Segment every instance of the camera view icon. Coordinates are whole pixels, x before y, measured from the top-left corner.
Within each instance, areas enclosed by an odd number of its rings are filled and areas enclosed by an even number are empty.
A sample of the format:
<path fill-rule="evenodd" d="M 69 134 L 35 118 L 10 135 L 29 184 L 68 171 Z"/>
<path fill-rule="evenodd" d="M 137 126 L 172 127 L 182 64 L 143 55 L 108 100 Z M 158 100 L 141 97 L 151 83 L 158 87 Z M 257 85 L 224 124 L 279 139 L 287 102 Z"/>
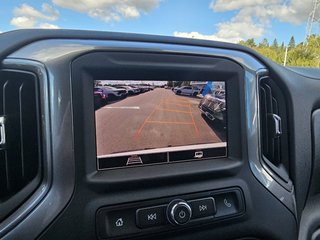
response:
<path fill-rule="evenodd" d="M 133 155 L 129 157 L 126 164 L 128 166 L 130 165 L 143 164 L 143 162 L 140 156 L 136 155 Z"/>
<path fill-rule="evenodd" d="M 196 151 L 194 155 L 194 158 L 199 159 L 203 157 L 203 151 Z"/>

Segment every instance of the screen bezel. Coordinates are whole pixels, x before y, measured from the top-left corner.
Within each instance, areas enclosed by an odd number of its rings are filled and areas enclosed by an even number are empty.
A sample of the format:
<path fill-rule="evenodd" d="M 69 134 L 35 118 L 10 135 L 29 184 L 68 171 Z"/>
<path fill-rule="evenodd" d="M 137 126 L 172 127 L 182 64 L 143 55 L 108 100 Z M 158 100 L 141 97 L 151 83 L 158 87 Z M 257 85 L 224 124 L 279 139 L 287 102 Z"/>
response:
<path fill-rule="evenodd" d="M 145 187 L 150 184 L 154 186 L 158 184 L 153 180 L 169 178 L 173 181 L 189 180 L 191 176 L 213 177 L 212 173 L 217 173 L 213 176 L 220 176 L 234 174 L 243 164 L 242 157 L 246 140 L 245 124 L 244 103 L 244 78 L 245 70 L 236 62 L 227 58 L 207 56 L 199 54 L 165 53 L 160 51 L 151 52 L 101 51 L 86 54 L 79 57 L 72 62 L 72 75 L 71 79 L 74 132 L 74 144 L 78 149 L 75 155 L 77 164 L 82 165 L 87 177 L 87 181 L 94 185 L 107 183 L 111 186 L 117 186 L 121 183 L 130 182 L 130 188 L 140 188 L 142 180 Z M 228 157 L 197 161 L 184 162 L 172 164 L 148 165 L 132 169 L 128 168 L 112 169 L 98 171 L 96 161 L 95 122 L 92 86 L 93 80 L 108 77 L 114 79 L 132 79 L 133 73 L 142 71 L 146 79 L 163 80 L 161 73 L 165 67 L 171 69 L 167 74 L 167 78 L 179 77 L 190 81 L 202 75 L 202 79 L 208 79 L 208 72 L 213 73 L 212 81 L 226 79 L 227 95 L 227 121 Z"/>

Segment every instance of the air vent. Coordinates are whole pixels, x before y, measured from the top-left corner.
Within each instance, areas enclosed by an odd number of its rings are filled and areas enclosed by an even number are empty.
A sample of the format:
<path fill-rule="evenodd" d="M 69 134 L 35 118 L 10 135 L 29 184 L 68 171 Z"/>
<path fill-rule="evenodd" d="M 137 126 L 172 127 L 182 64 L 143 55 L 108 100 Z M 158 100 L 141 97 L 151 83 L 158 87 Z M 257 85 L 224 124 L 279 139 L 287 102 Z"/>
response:
<path fill-rule="evenodd" d="M 260 98 L 260 110 L 261 144 L 262 153 L 264 161 L 280 178 L 286 182 L 290 181 L 287 173 L 289 168 L 288 153 L 288 147 L 287 120 L 285 101 L 282 93 L 277 85 L 268 77 L 260 78 L 259 92 Z"/>
<path fill-rule="evenodd" d="M 0 221 L 9 214 L 23 202 L 36 188 L 39 185 L 41 177 L 40 151 L 39 108 L 38 106 L 37 83 L 35 75 L 31 73 L 19 71 L 8 71 L 0 71 Z"/>

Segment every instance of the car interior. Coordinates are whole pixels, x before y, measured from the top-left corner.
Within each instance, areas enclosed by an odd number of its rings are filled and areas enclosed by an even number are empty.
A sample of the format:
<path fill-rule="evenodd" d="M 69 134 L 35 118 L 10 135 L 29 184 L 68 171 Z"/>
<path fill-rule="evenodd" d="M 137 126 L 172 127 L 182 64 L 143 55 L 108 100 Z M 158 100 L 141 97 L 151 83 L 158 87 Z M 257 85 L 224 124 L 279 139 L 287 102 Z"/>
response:
<path fill-rule="evenodd" d="M 247 47 L 235 44 L 201 40 L 139 34 L 73 30 L 33 30 L 14 30 L 0 35 L 0 240 L 29 239 L 184 239 L 233 239 L 320 240 L 320 69 L 283 67 Z"/>

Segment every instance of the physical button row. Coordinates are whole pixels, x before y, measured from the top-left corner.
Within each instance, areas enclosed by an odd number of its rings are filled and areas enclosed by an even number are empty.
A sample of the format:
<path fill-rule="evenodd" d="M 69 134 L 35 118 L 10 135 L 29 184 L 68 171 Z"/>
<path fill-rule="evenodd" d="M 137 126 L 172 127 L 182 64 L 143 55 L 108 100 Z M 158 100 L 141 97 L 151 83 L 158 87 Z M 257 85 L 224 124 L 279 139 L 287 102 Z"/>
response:
<path fill-rule="evenodd" d="M 132 206 L 128 206 L 108 207 L 99 209 L 97 213 L 98 234 L 100 238 L 104 238 L 126 236 L 133 234 L 138 234 L 167 229 L 171 223 L 171 225 L 184 225 L 189 223 L 195 224 L 197 223 L 215 221 L 224 218 L 241 214 L 245 211 L 244 202 L 241 193 L 237 188 L 231 191 L 222 191 L 215 193 L 210 192 L 210 198 L 208 195 L 201 198 L 192 199 L 188 198 L 184 200 L 179 198 L 174 200 L 169 203 L 147 207 L 139 208 Z"/>
<path fill-rule="evenodd" d="M 180 199 L 176 199 L 172 201 L 167 205 L 163 205 L 151 207 L 146 208 L 138 209 L 136 213 L 137 227 L 144 228 L 164 225 L 168 222 L 174 225 L 183 225 L 189 222 L 197 219 L 201 219 L 211 217 L 213 217 L 216 213 L 215 199 L 211 197 L 207 198 L 199 199 L 187 201 Z"/>

